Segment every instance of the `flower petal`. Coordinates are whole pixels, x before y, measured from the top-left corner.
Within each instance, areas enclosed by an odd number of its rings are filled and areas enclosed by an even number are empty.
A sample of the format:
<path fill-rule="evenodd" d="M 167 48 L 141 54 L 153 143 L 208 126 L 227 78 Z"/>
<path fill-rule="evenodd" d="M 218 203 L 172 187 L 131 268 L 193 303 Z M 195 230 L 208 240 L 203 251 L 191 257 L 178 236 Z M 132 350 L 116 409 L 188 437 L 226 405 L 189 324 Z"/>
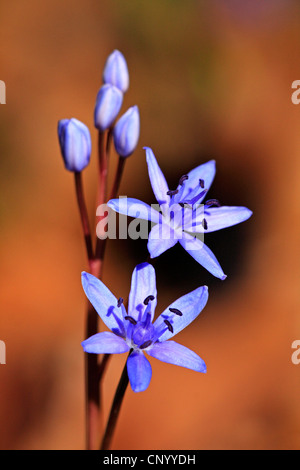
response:
<path fill-rule="evenodd" d="M 206 232 L 211 232 L 235 225 L 244 221 L 251 217 L 252 213 L 249 209 L 245 207 L 233 206 L 223 206 L 219 207 L 205 208 L 205 218 L 207 222 L 207 228 Z"/>
<path fill-rule="evenodd" d="M 176 234 L 172 228 L 168 225 L 163 223 L 159 223 L 152 228 L 149 235 L 147 247 L 150 254 L 151 258 L 155 258 L 167 250 L 172 247 L 178 242 L 178 238 Z"/>
<path fill-rule="evenodd" d="M 197 354 L 186 347 L 173 341 L 165 341 L 163 342 L 156 342 L 152 347 L 147 350 L 147 353 L 151 356 L 156 358 L 164 362 L 180 366 L 191 369 L 198 372 L 206 373 L 206 366 L 204 362 Z"/>
<path fill-rule="evenodd" d="M 131 286 L 128 303 L 128 311 L 129 315 L 135 319 L 136 321 L 140 320 L 145 309 L 144 301 L 150 294 L 155 298 L 151 303 L 151 317 L 153 318 L 155 309 L 157 302 L 156 278 L 155 271 L 152 265 L 146 263 L 142 263 L 135 267 L 132 275 L 131 282 Z"/>
<path fill-rule="evenodd" d="M 146 153 L 146 159 L 148 167 L 148 171 L 151 184 L 154 194 L 158 203 L 163 206 L 165 204 L 170 202 L 170 196 L 166 194 L 169 190 L 168 185 L 164 176 L 164 175 L 159 166 L 153 152 L 149 147 L 145 147 Z"/>
<path fill-rule="evenodd" d="M 127 372 L 131 387 L 134 392 L 140 392 L 145 391 L 148 387 L 150 383 L 152 374 L 152 370 L 151 365 L 147 359 L 142 352 L 136 350 L 130 354 L 127 360 Z"/>
<path fill-rule="evenodd" d="M 116 298 L 104 284 L 104 283 L 94 276 L 83 271 L 81 276 L 83 288 L 87 297 L 107 327 L 117 333 L 121 334 L 123 333 L 122 329 L 123 321 L 122 309 L 117 307 L 118 301 Z"/>
<path fill-rule="evenodd" d="M 180 198 L 182 201 L 188 197 L 191 193 L 195 191 L 195 188 L 199 188 L 201 189 L 199 184 L 199 180 L 204 180 L 204 189 L 209 190 L 210 187 L 214 179 L 216 171 L 216 164 L 215 160 L 211 160 L 197 167 L 189 172 L 188 175 L 189 178 L 184 182 L 184 187 L 180 194 Z"/>
<path fill-rule="evenodd" d="M 222 280 L 226 279 L 227 276 L 224 273 L 218 261 L 213 253 L 203 242 L 192 236 L 184 232 L 182 239 L 178 241 L 183 247 L 193 258 L 213 275 L 218 278 Z"/>
<path fill-rule="evenodd" d="M 176 300 L 158 317 L 154 323 L 154 326 L 159 342 L 165 341 L 177 334 L 197 318 L 205 306 L 208 300 L 208 290 L 207 286 L 202 286 Z M 182 313 L 182 315 L 174 314 L 174 310 Z"/>
<path fill-rule="evenodd" d="M 108 201 L 107 206 L 118 213 L 132 217 L 150 221 L 154 223 L 158 223 L 161 219 L 161 215 L 158 211 L 160 206 L 157 206 L 157 210 L 145 203 L 137 199 L 124 197 L 120 197 L 119 199 L 112 199 Z"/>
<path fill-rule="evenodd" d="M 94 335 L 82 342 L 83 350 L 88 353 L 103 354 L 117 354 L 126 352 L 130 350 L 130 349 L 126 342 L 121 338 L 110 332 L 102 332 Z"/>

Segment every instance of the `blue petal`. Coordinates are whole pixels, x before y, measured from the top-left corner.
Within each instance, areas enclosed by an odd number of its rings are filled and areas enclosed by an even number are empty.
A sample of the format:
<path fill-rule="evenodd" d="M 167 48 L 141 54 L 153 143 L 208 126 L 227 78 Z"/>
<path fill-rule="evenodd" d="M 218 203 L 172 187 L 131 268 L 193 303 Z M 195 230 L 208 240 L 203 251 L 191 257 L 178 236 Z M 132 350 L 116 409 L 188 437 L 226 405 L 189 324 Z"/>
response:
<path fill-rule="evenodd" d="M 121 338 L 110 332 L 102 332 L 94 335 L 82 342 L 83 350 L 88 353 L 103 354 L 117 354 L 126 352 L 130 350 L 130 349 L 126 342 Z"/>
<path fill-rule="evenodd" d="M 123 93 L 116 87 L 112 85 L 108 84 L 104 84 L 100 89 L 97 96 L 94 111 L 94 123 L 96 128 L 102 131 L 109 128 L 113 123 L 117 116 L 121 108 L 123 100 Z"/>
<path fill-rule="evenodd" d="M 126 158 L 131 155 L 134 151 L 137 145 L 139 139 L 140 129 L 140 120 L 138 106 L 134 106 L 129 108 L 127 112 L 120 117 L 116 124 L 114 128 L 113 135 L 115 148 L 119 156 Z"/>
<path fill-rule="evenodd" d="M 120 89 L 124 94 L 128 90 L 129 84 L 129 74 L 126 60 L 123 54 L 118 50 L 114 50 L 108 57 L 105 64 L 103 72 L 103 83 L 110 83 L 114 85 Z"/>
<path fill-rule="evenodd" d="M 154 323 L 154 327 L 157 335 L 160 342 L 165 341 L 177 334 L 197 318 L 205 306 L 208 300 L 208 290 L 207 286 L 202 286 L 176 300 L 160 315 Z M 179 310 L 182 314 L 181 316 L 171 311 L 170 309 L 174 309 Z M 166 320 L 171 324 L 173 331 L 169 330 L 165 321 Z M 159 333 L 163 332 L 163 334 Z"/>
<path fill-rule="evenodd" d="M 244 221 L 245 221 L 251 217 L 252 213 L 248 208 L 244 207 L 226 206 L 220 207 L 205 208 L 205 218 L 207 222 L 207 228 L 206 232 L 211 232 L 235 225 Z"/>
<path fill-rule="evenodd" d="M 173 341 L 169 341 L 165 342 L 159 342 L 155 343 L 152 347 L 147 350 L 147 353 L 151 356 L 156 358 L 164 362 L 180 366 L 191 369 L 198 372 L 206 373 L 206 366 L 203 360 L 194 352 L 184 346 Z"/>
<path fill-rule="evenodd" d="M 152 370 L 151 365 L 142 352 L 136 350 L 130 354 L 127 360 L 127 372 L 131 387 L 134 392 L 140 392 L 145 391 L 148 387 L 150 383 L 152 374 Z"/>
<path fill-rule="evenodd" d="M 158 203 L 162 206 L 165 204 L 170 202 L 170 196 L 166 194 L 169 190 L 168 185 L 164 176 L 151 149 L 145 146 L 146 154 L 146 159 L 148 167 L 148 171 L 151 184 L 154 194 Z"/>
<path fill-rule="evenodd" d="M 204 181 L 204 189 L 209 190 L 210 187 L 214 179 L 216 171 L 216 163 L 213 159 L 197 167 L 189 172 L 188 175 L 189 178 L 184 182 L 184 188 L 180 195 L 180 199 L 182 200 L 188 197 L 196 188 L 200 188 L 199 181 L 200 179 Z"/>
<path fill-rule="evenodd" d="M 58 124 L 58 133 L 61 150 L 66 168 L 70 171 L 81 172 L 88 164 L 90 160 L 91 150 L 91 139 L 89 130 L 85 124 L 74 118 L 69 119 L 71 120 L 66 119 L 60 120 Z"/>
<path fill-rule="evenodd" d="M 161 219 L 161 215 L 158 211 L 151 207 L 147 204 L 137 199 L 124 197 L 120 197 L 119 199 L 111 199 L 107 204 L 108 207 L 117 212 L 121 214 L 126 215 L 130 217 L 137 218 L 150 221 L 154 223 L 158 223 Z"/>
<path fill-rule="evenodd" d="M 156 278 L 155 271 L 152 265 L 146 263 L 142 263 L 135 267 L 132 275 L 131 282 L 131 286 L 128 303 L 128 311 L 129 315 L 135 319 L 136 321 L 140 320 L 145 309 L 144 299 L 150 295 L 154 296 L 154 300 L 151 303 L 151 318 L 153 318 L 155 309 L 157 302 Z"/>
<path fill-rule="evenodd" d="M 184 233 L 182 239 L 178 241 L 183 247 L 193 258 L 213 275 L 218 278 L 222 280 L 226 279 L 227 276 L 224 273 L 218 261 L 213 253 L 203 242 L 192 236 L 188 234 Z"/>
<path fill-rule="evenodd" d="M 155 258 L 167 250 L 172 247 L 178 242 L 178 238 L 175 233 L 170 226 L 166 224 L 161 223 L 154 226 L 151 231 L 149 235 L 147 247 L 150 254 L 151 258 Z"/>
<path fill-rule="evenodd" d="M 82 279 L 82 285 L 86 295 L 89 300 L 103 321 L 109 329 L 118 332 L 122 333 L 121 329 L 123 321 L 122 309 L 117 307 L 118 301 L 114 295 L 110 291 L 99 279 L 89 273 L 83 272 L 81 277 Z"/>

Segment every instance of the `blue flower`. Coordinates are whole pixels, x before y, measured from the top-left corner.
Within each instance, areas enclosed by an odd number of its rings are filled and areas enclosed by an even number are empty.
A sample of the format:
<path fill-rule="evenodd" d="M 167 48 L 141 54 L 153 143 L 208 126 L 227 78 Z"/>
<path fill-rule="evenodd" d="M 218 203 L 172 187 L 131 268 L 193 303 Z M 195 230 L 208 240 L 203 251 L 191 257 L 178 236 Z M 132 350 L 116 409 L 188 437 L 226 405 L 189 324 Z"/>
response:
<path fill-rule="evenodd" d="M 104 84 L 100 89 L 97 95 L 95 107 L 94 112 L 94 124 L 96 128 L 103 131 L 111 126 L 116 118 L 121 108 L 123 100 L 123 94 L 120 89 L 112 85 L 108 84 Z"/>
<path fill-rule="evenodd" d="M 74 118 L 70 119 L 63 119 L 58 122 L 58 134 L 59 142 L 66 169 L 73 172 L 80 172 L 89 164 L 91 153 L 91 139 L 89 130 L 85 124 Z"/>
<path fill-rule="evenodd" d="M 129 76 L 127 64 L 125 58 L 121 52 L 115 49 L 108 57 L 105 64 L 103 72 L 103 82 L 112 84 L 118 88 L 124 93 L 128 90 L 129 86 Z"/>
<path fill-rule="evenodd" d="M 144 353 L 156 358 L 164 362 L 181 366 L 200 372 L 206 373 L 206 366 L 202 359 L 194 352 L 176 342 L 168 340 L 181 331 L 195 319 L 206 305 L 208 298 L 208 290 L 206 286 L 200 287 L 175 301 L 153 322 L 155 309 L 157 302 L 156 277 L 154 267 L 147 263 L 142 263 L 135 268 L 132 275 L 130 292 L 128 300 L 128 311 L 126 311 L 122 298 L 117 299 L 99 279 L 85 272 L 82 273 L 82 284 L 86 295 L 105 324 L 111 331 L 100 332 L 83 341 L 82 345 L 85 352 L 99 354 L 117 354 L 131 351 L 127 361 L 127 370 L 130 383 L 133 391 L 138 392 L 146 390 L 149 385 L 152 374 L 151 366 Z"/>
<path fill-rule="evenodd" d="M 147 246 L 151 258 L 155 258 L 179 242 L 182 246 L 193 258 L 213 275 L 224 280 L 226 276 L 214 254 L 203 241 L 204 234 L 225 228 L 247 220 L 253 214 L 247 207 L 222 206 L 215 200 L 209 200 L 202 204 L 207 192 L 213 181 L 216 172 L 215 161 L 211 160 L 197 167 L 181 177 L 176 190 L 170 190 L 162 172 L 151 149 L 146 147 L 146 157 L 149 176 L 153 191 L 159 205 L 159 211 L 139 200 L 131 198 L 111 199 L 107 205 L 115 211 L 125 215 L 151 221 L 154 225 L 150 232 Z"/>
<path fill-rule="evenodd" d="M 139 137 L 140 129 L 140 122 L 139 111 L 137 106 L 133 106 L 128 109 L 119 119 L 116 124 L 114 128 L 113 135 L 115 148 L 119 156 L 126 158 L 131 155 L 134 151 L 137 145 Z"/>

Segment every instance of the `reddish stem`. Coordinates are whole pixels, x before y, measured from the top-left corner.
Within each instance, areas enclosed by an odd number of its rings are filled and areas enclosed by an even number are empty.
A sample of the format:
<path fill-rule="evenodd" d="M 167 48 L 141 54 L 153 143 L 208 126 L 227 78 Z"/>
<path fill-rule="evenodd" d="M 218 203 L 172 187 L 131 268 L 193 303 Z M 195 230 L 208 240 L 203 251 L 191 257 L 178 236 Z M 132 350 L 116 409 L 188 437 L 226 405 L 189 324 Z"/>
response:
<path fill-rule="evenodd" d="M 75 187 L 77 199 L 81 220 L 86 247 L 88 260 L 90 267 L 93 263 L 94 257 L 93 251 L 91 234 L 90 227 L 87 210 L 85 202 L 82 179 L 82 172 L 74 172 L 75 180 Z"/>

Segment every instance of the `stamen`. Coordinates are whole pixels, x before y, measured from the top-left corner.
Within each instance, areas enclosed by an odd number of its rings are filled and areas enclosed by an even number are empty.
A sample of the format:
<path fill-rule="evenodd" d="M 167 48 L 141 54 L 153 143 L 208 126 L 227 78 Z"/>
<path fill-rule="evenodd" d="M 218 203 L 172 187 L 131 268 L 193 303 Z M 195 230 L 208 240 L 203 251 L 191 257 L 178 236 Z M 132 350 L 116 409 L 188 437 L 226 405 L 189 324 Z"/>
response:
<path fill-rule="evenodd" d="M 117 307 L 121 307 L 121 306 L 123 303 L 124 299 L 120 297 L 118 300 Z"/>
<path fill-rule="evenodd" d="M 190 204 L 192 205 L 197 203 L 199 199 L 203 198 L 207 192 L 209 190 L 205 189 L 202 191 L 194 197 L 192 199 L 185 201 L 186 204 Z"/>
<path fill-rule="evenodd" d="M 205 230 L 209 229 L 208 228 L 207 222 L 206 219 L 203 219 L 202 221 L 202 225 Z"/>
<path fill-rule="evenodd" d="M 137 322 L 133 317 L 129 316 L 125 316 L 124 318 L 126 318 L 124 319 L 130 321 L 131 324 L 136 325 L 137 323 Z"/>
<path fill-rule="evenodd" d="M 205 181 L 203 179 L 199 179 L 199 183 L 201 188 L 204 188 L 205 186 Z"/>
<path fill-rule="evenodd" d="M 185 202 L 186 203 L 181 202 L 177 204 L 181 205 L 180 206 L 180 207 L 190 209 L 192 209 L 192 206 L 189 204 Z"/>
<path fill-rule="evenodd" d="M 205 202 L 205 206 L 210 207 L 215 206 L 219 207 L 221 206 L 220 202 L 216 199 L 213 199 L 209 200 Z"/>
<path fill-rule="evenodd" d="M 143 305 L 148 305 L 149 301 L 152 301 L 156 298 L 152 295 L 150 295 L 146 297 L 143 303 L 145 304 Z"/>
<path fill-rule="evenodd" d="M 184 181 L 188 179 L 190 177 L 188 175 L 184 175 L 180 178 L 179 182 L 179 186 L 180 184 L 182 186 Z"/>
<path fill-rule="evenodd" d="M 144 342 L 139 348 L 140 349 L 144 349 L 148 347 L 152 344 L 152 341 L 150 340 L 148 340 Z"/>
<path fill-rule="evenodd" d="M 167 326 L 169 331 L 172 333 L 174 332 L 173 327 L 171 324 L 168 320 L 164 320 L 164 322 Z"/>
<path fill-rule="evenodd" d="M 174 190 L 171 190 L 167 191 L 167 195 L 172 196 L 176 195 L 179 191 L 178 189 Z"/>
<path fill-rule="evenodd" d="M 173 313 L 174 313 L 179 316 L 182 316 L 183 314 L 179 309 L 175 308 L 169 308 L 169 310 Z"/>

